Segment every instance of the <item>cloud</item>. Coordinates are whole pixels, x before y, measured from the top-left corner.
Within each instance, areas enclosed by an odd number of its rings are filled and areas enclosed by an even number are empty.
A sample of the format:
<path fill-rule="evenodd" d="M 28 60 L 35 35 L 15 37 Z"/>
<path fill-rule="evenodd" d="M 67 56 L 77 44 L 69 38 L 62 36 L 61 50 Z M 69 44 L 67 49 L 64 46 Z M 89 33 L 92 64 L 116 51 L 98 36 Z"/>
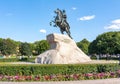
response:
<path fill-rule="evenodd" d="M 77 8 L 76 7 L 72 7 L 72 10 L 76 10 Z"/>
<path fill-rule="evenodd" d="M 106 29 L 111 30 L 116 30 L 120 29 L 120 19 L 116 19 L 116 20 L 111 21 L 111 24 L 107 26 L 103 27 Z"/>
<path fill-rule="evenodd" d="M 46 33 L 46 30 L 44 29 L 40 29 L 41 34 L 42 33 Z"/>
<path fill-rule="evenodd" d="M 112 23 L 115 24 L 120 24 L 120 19 L 115 19 L 117 20 L 113 20 Z"/>
<path fill-rule="evenodd" d="M 83 21 L 86 20 L 91 20 L 95 18 L 95 15 L 90 15 L 92 16 L 84 16 L 80 18 L 77 19 Z"/>
<path fill-rule="evenodd" d="M 14 14 L 10 13 L 7 13 L 6 16 L 12 16 Z"/>

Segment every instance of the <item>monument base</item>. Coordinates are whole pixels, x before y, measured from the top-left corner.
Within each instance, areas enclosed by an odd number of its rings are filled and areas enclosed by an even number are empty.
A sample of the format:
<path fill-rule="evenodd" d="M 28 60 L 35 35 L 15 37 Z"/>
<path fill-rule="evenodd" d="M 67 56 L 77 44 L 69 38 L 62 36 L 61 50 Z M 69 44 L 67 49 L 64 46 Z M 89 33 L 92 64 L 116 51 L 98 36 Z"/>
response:
<path fill-rule="evenodd" d="M 80 51 L 82 50 L 78 48 L 74 40 L 73 40 L 69 37 L 67 35 L 57 34 L 51 34 L 47 36 L 47 40 L 50 44 L 50 50 L 47 51 L 41 54 L 35 59 L 35 63 L 46 64 L 73 64 L 87 62 L 92 60 L 82 51 Z"/>

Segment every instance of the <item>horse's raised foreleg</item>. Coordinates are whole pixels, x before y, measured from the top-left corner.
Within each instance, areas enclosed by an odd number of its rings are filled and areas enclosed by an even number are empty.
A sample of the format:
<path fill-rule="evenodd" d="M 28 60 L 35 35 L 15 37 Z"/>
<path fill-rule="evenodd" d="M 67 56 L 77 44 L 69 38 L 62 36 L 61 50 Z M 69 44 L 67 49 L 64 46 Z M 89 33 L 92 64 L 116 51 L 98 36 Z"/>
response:
<path fill-rule="evenodd" d="M 53 23 L 55 24 L 55 21 L 51 21 L 50 24 L 50 26 L 54 26 Z"/>

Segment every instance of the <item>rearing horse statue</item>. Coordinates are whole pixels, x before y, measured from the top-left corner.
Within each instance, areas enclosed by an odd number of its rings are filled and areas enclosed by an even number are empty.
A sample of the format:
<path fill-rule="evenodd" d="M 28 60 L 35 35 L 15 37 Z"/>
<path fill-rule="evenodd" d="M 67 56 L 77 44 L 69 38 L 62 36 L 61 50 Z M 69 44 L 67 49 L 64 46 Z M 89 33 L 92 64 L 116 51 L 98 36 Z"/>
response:
<path fill-rule="evenodd" d="M 71 37 L 70 33 L 71 35 L 70 31 L 70 27 L 67 21 L 66 20 L 67 17 L 65 13 L 65 10 L 61 11 L 62 10 L 58 9 L 54 11 L 57 15 L 57 16 L 53 18 L 55 18 L 54 21 L 51 21 L 50 24 L 51 26 L 52 24 L 52 22 L 55 24 L 52 26 L 57 27 L 59 27 L 62 34 L 64 34 L 64 31 L 66 31 L 66 32 L 71 39 L 73 38 Z"/>

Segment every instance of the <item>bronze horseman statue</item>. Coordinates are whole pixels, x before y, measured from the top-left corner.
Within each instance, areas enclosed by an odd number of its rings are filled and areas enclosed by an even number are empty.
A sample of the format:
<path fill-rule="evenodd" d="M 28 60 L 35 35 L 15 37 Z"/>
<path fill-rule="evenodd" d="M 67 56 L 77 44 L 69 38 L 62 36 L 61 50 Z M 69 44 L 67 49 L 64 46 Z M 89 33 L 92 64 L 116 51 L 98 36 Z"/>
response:
<path fill-rule="evenodd" d="M 49 24 L 52 25 L 52 22 L 55 24 L 52 26 L 57 27 L 59 27 L 62 34 L 65 34 L 63 32 L 65 31 L 72 40 L 71 34 L 70 36 L 71 32 L 70 34 L 70 27 L 66 19 L 67 19 L 67 17 L 64 9 L 62 12 L 60 9 L 56 9 L 54 12 L 58 15 L 56 16 L 54 16 L 54 21 L 49 22 L 51 23 Z"/>

